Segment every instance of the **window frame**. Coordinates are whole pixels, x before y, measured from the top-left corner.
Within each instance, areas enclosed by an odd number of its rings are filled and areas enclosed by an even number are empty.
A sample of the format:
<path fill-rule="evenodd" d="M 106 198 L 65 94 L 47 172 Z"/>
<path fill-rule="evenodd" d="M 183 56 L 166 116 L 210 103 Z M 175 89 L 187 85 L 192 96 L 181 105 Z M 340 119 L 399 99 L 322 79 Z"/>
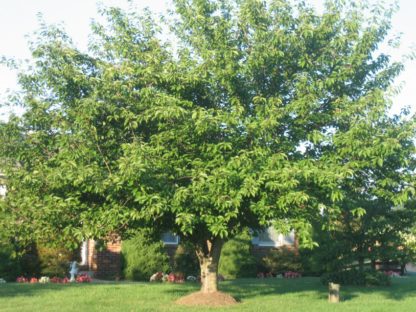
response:
<path fill-rule="evenodd" d="M 267 240 L 261 240 L 260 236 L 262 235 L 260 233 L 252 238 L 252 241 L 253 245 L 256 245 L 260 247 L 273 247 L 277 248 L 285 246 L 291 246 L 295 245 L 295 235 L 294 231 L 289 232 L 286 236 L 282 234 L 277 232 L 274 228 L 270 227 L 261 232 L 263 232 L 267 231 L 268 235 L 271 239 L 266 241 Z M 277 236 L 276 240 L 271 237 L 273 234 Z M 275 231 L 275 233 L 270 233 L 270 231 Z M 291 237 L 288 240 L 287 237 Z"/>
<path fill-rule="evenodd" d="M 169 245 L 173 246 L 175 245 L 179 245 L 180 239 L 179 235 L 177 235 L 173 233 L 169 232 L 166 232 L 161 235 L 161 241 L 162 241 L 164 245 Z M 164 235 L 168 235 L 167 234 L 172 236 L 176 238 L 176 241 L 165 241 L 164 239 Z"/>

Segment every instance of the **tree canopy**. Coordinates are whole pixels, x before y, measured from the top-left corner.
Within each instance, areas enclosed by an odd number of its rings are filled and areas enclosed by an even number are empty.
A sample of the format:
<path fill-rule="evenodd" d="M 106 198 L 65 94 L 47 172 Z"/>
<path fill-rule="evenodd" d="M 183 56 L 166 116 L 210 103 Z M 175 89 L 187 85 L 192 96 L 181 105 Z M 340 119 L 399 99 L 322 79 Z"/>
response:
<path fill-rule="evenodd" d="M 414 196 L 414 119 L 405 111 L 395 117 L 389 114 L 391 103 L 388 94 L 393 81 L 403 68 L 402 64 L 391 61 L 390 56 L 378 50 L 380 43 L 388 39 L 392 9 L 370 8 L 352 1 L 327 1 L 322 15 L 303 1 L 212 0 L 175 0 L 173 14 L 158 21 L 151 13 L 126 12 L 114 7 L 100 9 L 107 23 L 92 23 L 93 36 L 87 53 L 78 50 L 61 28 L 43 25 L 32 43 L 33 66 L 20 71 L 19 80 L 22 90 L 10 103 L 24 106 L 25 112 L 21 117 L 14 116 L 0 127 L 1 171 L 7 175 L 8 191 L 3 210 L 15 219 L 6 226 L 19 224 L 19 230 L 44 239 L 60 238 L 69 244 L 89 237 L 104 238 L 112 232 L 126 237 L 136 229 L 144 226 L 173 231 L 195 246 L 206 278 L 215 271 L 222 244 L 244 228 L 260 229 L 272 225 L 296 229 L 298 237 L 305 245 L 313 245 L 310 233 L 312 220 L 324 215 L 330 217 L 342 214 L 343 203 L 352 192 L 396 207 Z M 206 291 L 216 290 L 212 283 L 207 283 Z M 362 210 L 354 205 L 350 209 L 359 214 Z"/>

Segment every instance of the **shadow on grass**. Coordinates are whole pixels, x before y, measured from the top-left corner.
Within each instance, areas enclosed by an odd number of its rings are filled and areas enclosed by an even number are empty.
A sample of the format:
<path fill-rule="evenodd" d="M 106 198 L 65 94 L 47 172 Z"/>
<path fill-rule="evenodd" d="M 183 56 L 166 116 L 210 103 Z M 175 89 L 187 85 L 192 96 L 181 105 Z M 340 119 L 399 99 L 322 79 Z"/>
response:
<path fill-rule="evenodd" d="M 219 285 L 219 290 L 231 294 L 237 301 L 241 302 L 248 299 L 262 296 L 262 297 L 271 295 L 296 294 L 300 296 L 305 295 L 310 296 L 311 292 L 319 298 L 326 298 L 327 294 L 326 288 L 320 283 L 318 278 L 303 278 L 298 280 L 276 279 L 239 279 L 231 281 L 221 282 Z M 162 290 L 163 292 L 180 296 L 184 296 L 192 292 L 199 291 L 199 284 L 182 284 L 175 287 Z"/>
<path fill-rule="evenodd" d="M 242 302 L 251 299 L 260 297 L 291 294 L 297 297 L 313 297 L 320 300 L 327 300 L 328 292 L 327 287 L 321 284 L 318 278 L 303 278 L 299 279 L 241 279 L 220 283 L 220 290 L 230 294 L 238 301 Z M 360 296 L 367 294 L 376 294 L 391 300 L 404 300 L 407 296 L 416 294 L 416 277 L 405 277 L 403 278 L 397 278 L 393 279 L 392 286 L 386 287 L 369 287 L 347 286 L 341 286 L 341 300 L 345 302 L 351 301 Z M 163 291 L 173 294 L 183 296 L 200 289 L 196 286 L 190 287 L 186 284 L 184 285 L 179 285 L 173 289 L 164 289 Z"/>
<path fill-rule="evenodd" d="M 343 291 L 346 295 L 347 301 L 351 297 L 356 297 L 362 294 L 369 294 L 374 293 L 382 296 L 387 299 L 400 301 L 410 296 L 414 296 L 416 292 L 416 277 L 405 276 L 400 278 L 392 278 L 392 286 L 376 287 L 357 287 L 347 286 L 343 287 Z"/>
<path fill-rule="evenodd" d="M 296 298 L 305 297 L 313 298 L 319 300 L 326 300 L 328 295 L 327 287 L 321 284 L 318 278 L 309 278 L 296 279 L 240 279 L 232 281 L 228 281 L 220 283 L 220 290 L 230 294 L 235 297 L 238 301 L 242 302 L 256 298 L 262 297 L 284 295 L 289 295 Z M 0 298 L 11 297 L 29 297 L 57 291 L 58 292 L 76 289 L 83 293 L 88 292 L 90 288 L 110 285 L 112 289 L 118 291 L 117 288 L 122 289 L 120 285 L 130 285 L 135 288 L 138 285 L 146 285 L 151 292 L 158 292 L 167 294 L 173 298 L 178 298 L 199 290 L 199 285 L 196 283 L 188 283 L 175 285 L 169 284 L 131 283 L 86 284 L 72 284 L 68 285 L 56 284 L 26 284 L 9 283 L 5 284 L 0 284 Z M 352 301 L 358 297 L 365 295 L 375 294 L 386 298 L 387 299 L 399 301 L 416 294 L 416 277 L 394 278 L 393 283 L 391 287 L 363 287 L 341 286 L 341 299 L 345 302 Z"/>
<path fill-rule="evenodd" d="M 304 278 L 300 279 L 242 279 L 222 284 L 221 290 L 231 293 L 234 297 L 240 301 L 255 298 L 262 296 L 293 294 L 297 296 L 309 296 L 312 291 L 314 296 L 319 298 L 327 296 L 327 289 L 321 284 L 320 284 L 318 279 L 314 278 Z"/>

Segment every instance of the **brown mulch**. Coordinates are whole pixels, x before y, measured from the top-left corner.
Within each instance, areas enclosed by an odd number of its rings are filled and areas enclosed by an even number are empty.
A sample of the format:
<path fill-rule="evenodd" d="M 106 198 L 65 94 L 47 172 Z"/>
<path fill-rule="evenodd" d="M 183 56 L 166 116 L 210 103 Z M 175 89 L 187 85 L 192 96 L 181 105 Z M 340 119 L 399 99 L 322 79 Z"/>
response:
<path fill-rule="evenodd" d="M 213 307 L 232 305 L 238 303 L 233 297 L 228 294 L 222 292 L 204 293 L 200 292 L 196 292 L 180 298 L 176 302 L 177 304 L 191 306 L 203 305 L 204 306 L 215 306 Z"/>

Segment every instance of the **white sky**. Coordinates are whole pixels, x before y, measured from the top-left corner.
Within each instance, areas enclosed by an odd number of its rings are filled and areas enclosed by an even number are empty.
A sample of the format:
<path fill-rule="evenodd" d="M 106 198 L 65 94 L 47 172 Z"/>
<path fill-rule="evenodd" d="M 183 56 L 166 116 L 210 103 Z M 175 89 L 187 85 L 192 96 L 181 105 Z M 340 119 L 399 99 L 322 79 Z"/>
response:
<path fill-rule="evenodd" d="M 29 35 L 38 28 L 37 13 L 41 12 L 47 23 L 54 23 L 63 22 L 69 35 L 81 49 L 86 49 L 89 31 L 89 24 L 92 18 L 97 18 L 96 0 L 0 0 L 0 56 L 12 57 L 20 59 L 28 59 L 30 55 L 25 35 Z M 411 46 L 416 47 L 416 0 L 399 0 L 400 9 L 393 19 L 393 28 L 392 33 L 403 33 L 401 47 L 392 53 L 395 59 L 400 60 L 402 55 L 409 52 Z M 411 106 L 412 111 L 416 112 L 416 61 L 406 63 L 406 69 L 397 80 L 396 84 L 404 84 L 401 93 L 394 97 L 394 111 L 397 112 L 402 106 Z M 9 89 L 14 91 L 18 88 L 16 80 L 16 73 L 0 64 L 0 119 L 6 119 L 9 112 L 1 108 L 1 104 L 5 99 Z M 157 12 L 163 11 L 169 6 L 169 0 L 136 0 L 134 2 L 138 9 L 147 7 Z M 102 0 L 103 5 L 114 5 L 128 8 L 127 0 Z M 309 2 L 321 7 L 323 0 L 309 0 Z"/>

